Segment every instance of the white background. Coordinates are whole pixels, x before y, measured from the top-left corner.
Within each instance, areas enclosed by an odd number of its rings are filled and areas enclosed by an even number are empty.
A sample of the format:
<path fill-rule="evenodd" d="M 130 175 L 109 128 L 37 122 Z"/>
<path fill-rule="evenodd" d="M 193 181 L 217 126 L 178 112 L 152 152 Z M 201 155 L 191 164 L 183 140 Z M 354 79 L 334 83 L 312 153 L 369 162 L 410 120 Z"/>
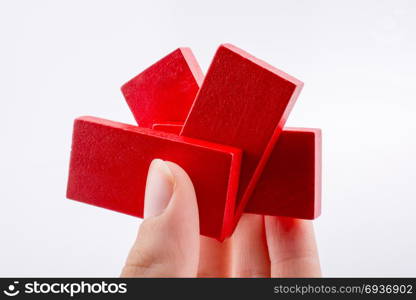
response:
<path fill-rule="evenodd" d="M 191 46 L 205 72 L 218 44 L 229 41 L 304 81 L 305 87 L 288 121 L 289 126 L 319 127 L 323 129 L 323 214 L 315 223 L 324 276 L 416 276 L 416 190 L 416 120 L 416 1 L 212 1 L 98 1 L 0 1 L 0 276 L 118 276 L 139 224 L 137 219 L 64 199 L 65 195 L 73 118 L 82 115 L 90 115 L 135 124 L 119 89 L 123 83 L 154 62 L 179 46 Z"/>

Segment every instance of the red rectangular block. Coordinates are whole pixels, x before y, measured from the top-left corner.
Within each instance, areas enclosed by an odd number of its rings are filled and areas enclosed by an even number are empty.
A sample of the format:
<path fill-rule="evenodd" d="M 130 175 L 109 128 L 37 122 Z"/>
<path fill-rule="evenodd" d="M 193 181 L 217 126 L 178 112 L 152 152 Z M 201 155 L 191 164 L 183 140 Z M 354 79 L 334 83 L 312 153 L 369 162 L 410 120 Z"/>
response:
<path fill-rule="evenodd" d="M 242 161 L 237 201 L 236 220 L 237 221 L 250 197 L 258 179 L 278 138 L 290 111 L 303 85 L 300 81 L 256 58 L 234 46 L 227 44 L 220 46 L 216 53 L 207 73 L 182 130 L 181 135 L 231 146 L 242 149 L 244 154 Z"/>
<path fill-rule="evenodd" d="M 273 149 L 254 190 L 254 191 L 243 212 L 257 214 L 277 216 L 284 216 L 305 219 L 315 219 L 321 214 L 321 130 L 310 128 L 291 128 L 285 127 Z M 153 129 L 175 133 L 180 133 L 182 126 L 178 123 L 176 124 L 154 124 Z"/>
<path fill-rule="evenodd" d="M 154 123 L 163 123 L 180 121 L 182 122 L 186 117 L 203 80 L 203 74 L 192 52 L 189 48 L 179 48 L 157 62 L 132 79 L 122 86 L 121 90 L 139 126 L 151 128 Z"/>
<path fill-rule="evenodd" d="M 320 215 L 321 211 L 321 132 L 319 129 L 303 128 L 285 128 L 275 146 L 258 181 L 253 193 L 245 208 L 245 212 L 258 214 L 278 216 L 284 216 L 305 219 L 315 219 Z"/>
<path fill-rule="evenodd" d="M 232 147 L 224 146 L 171 134 L 92 117 L 82 117 L 75 120 L 67 192 L 68 198 L 117 211 L 139 217 L 143 216 L 144 195 L 146 179 L 149 165 L 154 158 L 159 158 L 177 163 L 187 171 L 195 187 L 200 215 L 200 226 L 201 234 L 222 240 L 232 224 L 232 218 L 238 186 L 239 171 L 241 159 L 241 151 Z"/>

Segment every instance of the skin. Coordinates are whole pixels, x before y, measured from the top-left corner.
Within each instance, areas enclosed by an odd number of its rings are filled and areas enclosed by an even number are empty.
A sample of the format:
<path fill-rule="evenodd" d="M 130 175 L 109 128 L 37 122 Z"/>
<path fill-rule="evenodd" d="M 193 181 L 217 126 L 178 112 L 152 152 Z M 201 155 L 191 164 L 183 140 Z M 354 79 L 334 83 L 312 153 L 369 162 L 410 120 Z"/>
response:
<path fill-rule="evenodd" d="M 121 273 L 121 277 L 320 277 L 321 273 L 317 248 L 314 235 L 313 226 L 311 221 L 280 217 L 245 214 L 241 218 L 233 235 L 222 243 L 199 234 L 198 208 L 194 189 L 190 178 L 181 167 L 173 163 L 156 160 L 150 165 L 145 197 L 145 219 L 141 224 L 138 234 Z"/>

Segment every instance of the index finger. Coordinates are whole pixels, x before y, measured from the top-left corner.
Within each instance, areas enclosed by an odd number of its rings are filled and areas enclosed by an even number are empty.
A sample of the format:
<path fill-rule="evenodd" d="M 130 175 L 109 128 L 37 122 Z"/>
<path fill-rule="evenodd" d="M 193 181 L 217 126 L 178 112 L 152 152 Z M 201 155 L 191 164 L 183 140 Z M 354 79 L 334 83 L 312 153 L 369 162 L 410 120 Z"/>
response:
<path fill-rule="evenodd" d="M 317 277 L 321 276 L 321 272 L 318 253 L 314 233 L 312 221 L 285 217 L 265 216 L 265 225 L 267 242 L 269 253 L 271 268 L 271 277 Z"/>

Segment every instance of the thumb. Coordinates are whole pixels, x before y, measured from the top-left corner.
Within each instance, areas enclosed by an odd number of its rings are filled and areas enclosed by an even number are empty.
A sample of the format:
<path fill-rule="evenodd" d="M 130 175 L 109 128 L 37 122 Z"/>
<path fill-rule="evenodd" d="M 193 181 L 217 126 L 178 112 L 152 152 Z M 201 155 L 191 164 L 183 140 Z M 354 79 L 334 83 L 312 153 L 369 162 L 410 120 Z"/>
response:
<path fill-rule="evenodd" d="M 199 218 L 195 192 L 191 180 L 184 170 L 175 163 L 154 159 L 150 165 L 146 185 L 144 214 L 145 218 L 141 225 L 135 242 L 129 254 L 122 272 L 121 277 L 194 277 L 197 273 L 199 257 Z"/>

